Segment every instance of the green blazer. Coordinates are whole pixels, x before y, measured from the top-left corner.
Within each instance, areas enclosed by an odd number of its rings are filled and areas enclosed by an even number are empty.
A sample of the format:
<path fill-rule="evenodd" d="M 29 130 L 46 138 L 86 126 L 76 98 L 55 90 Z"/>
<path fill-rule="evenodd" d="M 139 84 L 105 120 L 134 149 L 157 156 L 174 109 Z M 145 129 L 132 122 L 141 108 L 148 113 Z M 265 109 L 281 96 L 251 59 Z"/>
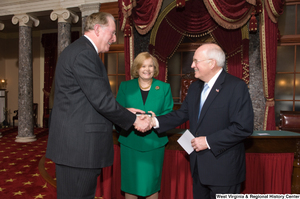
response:
<path fill-rule="evenodd" d="M 173 110 L 173 102 L 171 90 L 169 84 L 153 78 L 153 82 L 148 94 L 145 104 L 143 102 L 141 91 L 138 84 L 138 79 L 134 79 L 127 81 L 121 83 L 119 89 L 116 100 L 125 108 L 135 108 L 140 109 L 146 112 L 153 111 L 157 116 L 167 114 Z M 120 131 L 119 142 L 122 144 L 133 149 L 140 151 L 148 151 L 164 146 L 168 142 L 168 138 L 165 134 L 159 135 L 154 131 L 150 131 L 146 133 L 137 132 L 132 126 L 131 130 L 126 131 L 124 130 Z"/>

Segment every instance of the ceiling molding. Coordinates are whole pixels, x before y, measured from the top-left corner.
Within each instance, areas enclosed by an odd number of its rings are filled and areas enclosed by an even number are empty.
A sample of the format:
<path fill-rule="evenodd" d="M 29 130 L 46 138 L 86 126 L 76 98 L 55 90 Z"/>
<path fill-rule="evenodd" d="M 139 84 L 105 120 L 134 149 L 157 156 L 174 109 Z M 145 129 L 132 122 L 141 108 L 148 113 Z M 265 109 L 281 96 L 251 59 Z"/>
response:
<path fill-rule="evenodd" d="M 53 10 L 62 9 L 73 8 L 77 8 L 83 5 L 89 4 L 114 2 L 117 2 L 117 0 L 75 0 L 77 1 L 71 0 L 63 0 L 65 1 L 57 0 L 5 0 L 1 0 L 0 3 L 0 16 L 6 16 L 19 14 L 30 13 Z"/>
<path fill-rule="evenodd" d="M 116 17 L 118 16 L 118 1 L 116 0 L 59 0 L 0 0 L 0 33 L 13 33 L 19 31 L 19 25 L 12 24 L 12 20 L 14 16 L 22 14 L 26 14 L 32 16 L 36 18 L 40 21 L 40 25 L 37 27 L 33 27 L 32 31 L 38 30 L 38 31 L 42 30 L 53 29 L 57 28 L 57 21 L 52 21 L 50 18 L 51 13 L 56 10 L 68 10 L 79 16 L 79 21 L 76 23 L 72 23 L 72 27 L 81 27 L 81 14 L 87 14 L 88 8 L 94 8 L 89 11 L 95 12 L 95 9 L 103 11 L 108 12 L 107 8 L 113 11 L 113 16 Z"/>

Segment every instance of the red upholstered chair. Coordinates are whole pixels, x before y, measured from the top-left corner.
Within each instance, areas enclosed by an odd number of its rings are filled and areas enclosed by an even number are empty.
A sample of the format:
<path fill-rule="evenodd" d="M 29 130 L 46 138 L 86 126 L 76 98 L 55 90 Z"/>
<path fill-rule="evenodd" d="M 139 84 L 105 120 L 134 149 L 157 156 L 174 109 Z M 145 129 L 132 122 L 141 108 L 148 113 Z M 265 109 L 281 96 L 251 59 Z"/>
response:
<path fill-rule="evenodd" d="M 180 96 L 181 100 L 179 101 L 183 102 L 187 94 L 188 89 L 191 84 L 192 83 L 197 80 L 198 80 L 198 79 L 194 77 L 194 73 L 190 73 L 188 74 L 187 74 L 183 76 L 182 75 L 181 82 L 181 92 Z"/>
<path fill-rule="evenodd" d="M 181 81 L 180 98 L 180 102 L 182 103 L 187 95 L 188 89 L 191 84 L 192 83 L 197 80 L 199 80 L 194 77 L 194 73 L 190 73 L 183 76 L 182 75 Z M 177 128 L 184 129 L 188 129 L 190 128 L 189 121 L 187 121 L 187 122 L 177 127 Z M 177 104 L 174 104 L 174 107 L 173 109 L 175 110 L 180 108 L 180 106 L 175 106 Z"/>
<path fill-rule="evenodd" d="M 300 111 L 280 111 L 280 119 L 279 130 L 283 130 L 295 132 L 300 133 Z"/>

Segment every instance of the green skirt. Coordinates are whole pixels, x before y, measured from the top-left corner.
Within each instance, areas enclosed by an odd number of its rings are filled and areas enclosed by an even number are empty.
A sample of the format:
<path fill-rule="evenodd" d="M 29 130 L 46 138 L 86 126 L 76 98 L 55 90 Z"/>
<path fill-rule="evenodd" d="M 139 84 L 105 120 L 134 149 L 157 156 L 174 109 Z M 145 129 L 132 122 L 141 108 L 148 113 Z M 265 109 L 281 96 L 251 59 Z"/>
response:
<path fill-rule="evenodd" d="M 131 194 L 145 197 L 154 194 L 160 190 L 162 170 L 163 165 L 165 146 L 149 151 L 138 151 L 121 144 L 120 152 L 121 160 L 121 190 L 127 193 Z"/>

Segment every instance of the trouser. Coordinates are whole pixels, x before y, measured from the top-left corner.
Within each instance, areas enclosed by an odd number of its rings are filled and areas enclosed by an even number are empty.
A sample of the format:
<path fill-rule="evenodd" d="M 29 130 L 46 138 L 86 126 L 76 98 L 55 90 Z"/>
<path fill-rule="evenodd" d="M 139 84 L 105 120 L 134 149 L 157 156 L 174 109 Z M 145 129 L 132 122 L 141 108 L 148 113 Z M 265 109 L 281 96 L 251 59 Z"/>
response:
<path fill-rule="evenodd" d="M 101 168 L 94 169 L 82 168 L 78 168 L 66 166 L 64 165 L 56 164 L 56 170 L 57 192 L 57 199 L 94 199 L 97 183 L 97 179 L 101 172 Z"/>
<path fill-rule="evenodd" d="M 196 163 L 194 172 L 192 177 L 193 179 L 193 198 L 196 199 L 214 199 L 216 198 L 216 194 L 236 194 L 240 193 L 241 185 L 241 183 L 231 186 L 219 186 L 205 185 L 201 183 L 198 172 L 197 163 Z"/>

